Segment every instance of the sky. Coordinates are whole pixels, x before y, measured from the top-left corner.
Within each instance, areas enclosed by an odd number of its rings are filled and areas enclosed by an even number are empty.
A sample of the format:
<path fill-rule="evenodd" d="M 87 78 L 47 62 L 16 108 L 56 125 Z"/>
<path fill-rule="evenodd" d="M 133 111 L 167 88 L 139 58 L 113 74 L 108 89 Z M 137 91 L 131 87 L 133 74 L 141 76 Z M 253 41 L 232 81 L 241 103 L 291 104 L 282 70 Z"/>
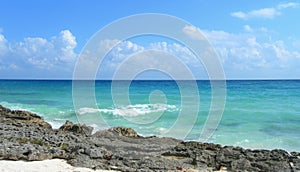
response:
<path fill-rule="evenodd" d="M 300 21 L 300 1 L 260 1 L 256 0 L 240 1 L 192 0 L 188 1 L 161 1 L 155 0 L 151 1 L 139 0 L 84 0 L 42 0 L 26 0 L 22 1 L 16 0 L 0 0 L 0 79 L 72 79 L 74 67 L 83 48 L 90 38 L 100 29 L 114 21 L 127 16 L 144 13 L 160 13 L 175 16 L 189 22 L 207 38 L 217 53 L 225 73 L 226 79 L 300 79 Z M 158 37 L 152 38 L 147 37 L 138 39 L 134 39 L 123 42 L 110 53 L 99 71 L 103 76 L 109 78 L 113 72 L 108 62 L 117 61 L 114 65 L 118 64 L 132 53 L 149 48 L 153 48 L 166 51 L 180 58 L 187 63 L 193 73 L 203 70 L 188 50 L 180 44 Z"/>

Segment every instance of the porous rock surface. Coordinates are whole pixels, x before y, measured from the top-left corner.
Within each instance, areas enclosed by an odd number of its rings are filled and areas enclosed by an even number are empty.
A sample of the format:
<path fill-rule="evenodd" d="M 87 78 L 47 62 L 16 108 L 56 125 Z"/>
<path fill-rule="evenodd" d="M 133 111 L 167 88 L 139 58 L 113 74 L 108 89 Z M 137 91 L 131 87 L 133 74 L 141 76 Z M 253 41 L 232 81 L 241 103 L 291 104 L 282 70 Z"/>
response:
<path fill-rule="evenodd" d="M 44 121 L 43 118 L 33 113 L 17 110 L 10 110 L 0 105 L 0 160 L 26 160 L 31 161 L 57 158 L 66 159 L 68 163 L 74 166 L 86 167 L 94 169 L 103 169 L 125 171 L 216 171 L 220 170 L 231 171 L 300 171 L 300 153 L 296 152 L 287 152 L 283 150 L 253 150 L 230 146 L 222 146 L 217 144 L 193 142 L 186 142 L 172 138 L 146 137 L 139 136 L 132 128 L 118 127 L 100 131 L 92 134 L 92 128 L 84 125 L 76 124 L 68 121 L 58 129 L 52 129 L 51 125 Z"/>

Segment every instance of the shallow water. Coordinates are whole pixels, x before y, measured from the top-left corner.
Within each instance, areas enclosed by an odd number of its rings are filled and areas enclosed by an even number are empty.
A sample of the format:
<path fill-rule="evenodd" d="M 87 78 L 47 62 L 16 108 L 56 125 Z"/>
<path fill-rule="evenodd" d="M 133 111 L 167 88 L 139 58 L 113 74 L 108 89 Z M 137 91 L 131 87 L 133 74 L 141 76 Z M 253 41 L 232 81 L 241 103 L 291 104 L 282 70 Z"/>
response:
<path fill-rule="evenodd" d="M 209 81 L 197 81 L 200 98 L 199 112 L 195 114 L 195 110 L 192 108 L 195 103 L 195 96 L 187 83 L 182 89 L 173 81 L 134 81 L 130 84 L 129 91 L 129 97 L 132 104 L 122 104 L 123 100 L 119 101 L 116 105 L 116 97 L 123 98 L 123 92 L 117 93 L 113 100 L 111 92 L 111 81 L 96 81 L 95 86 L 95 90 L 97 108 L 93 108 L 88 106 L 78 109 L 75 114 L 72 98 L 72 81 L 6 80 L 0 80 L 0 104 L 13 109 L 22 109 L 31 111 L 41 115 L 56 128 L 64 123 L 66 119 L 76 122 L 85 122 L 98 129 L 101 129 L 113 126 L 125 126 L 133 128 L 143 135 L 155 135 L 164 136 L 175 123 L 181 125 L 177 125 L 168 136 L 177 137 L 188 128 L 193 128 L 188 134 L 185 140 L 198 140 L 208 113 L 210 109 L 211 97 L 211 87 Z M 300 81 L 296 80 L 281 80 L 273 81 L 270 80 L 266 81 L 226 81 L 227 87 L 226 104 L 221 121 L 217 129 L 208 141 L 225 145 L 232 145 L 241 146 L 247 148 L 260 148 L 269 149 L 280 148 L 292 151 L 300 151 Z M 184 120 L 178 120 L 179 114 L 184 106 L 192 107 L 184 111 Z M 149 101 L 149 96 L 152 92 L 158 95 L 153 100 Z M 118 88 L 122 90 L 122 81 L 119 81 Z M 105 123 L 98 122 L 102 119 Z M 164 92 L 164 98 L 160 93 Z M 165 97 L 166 102 L 162 101 Z M 83 101 L 87 99 L 83 97 Z"/>

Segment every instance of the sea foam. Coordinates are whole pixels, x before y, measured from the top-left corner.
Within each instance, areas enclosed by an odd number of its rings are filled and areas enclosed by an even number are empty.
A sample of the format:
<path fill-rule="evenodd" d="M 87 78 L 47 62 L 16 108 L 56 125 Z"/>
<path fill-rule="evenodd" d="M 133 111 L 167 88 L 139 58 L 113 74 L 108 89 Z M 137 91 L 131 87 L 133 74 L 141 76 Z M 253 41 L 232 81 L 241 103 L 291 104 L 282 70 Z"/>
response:
<path fill-rule="evenodd" d="M 160 104 L 134 104 L 136 105 L 121 106 L 109 109 L 102 109 L 90 108 L 84 107 L 86 108 L 81 108 L 76 112 L 80 115 L 95 113 L 97 113 L 97 112 L 110 114 L 118 116 L 128 116 L 132 117 L 142 115 L 151 114 L 149 113 L 164 112 L 164 111 L 171 112 L 178 111 L 179 109 L 176 105 Z"/>

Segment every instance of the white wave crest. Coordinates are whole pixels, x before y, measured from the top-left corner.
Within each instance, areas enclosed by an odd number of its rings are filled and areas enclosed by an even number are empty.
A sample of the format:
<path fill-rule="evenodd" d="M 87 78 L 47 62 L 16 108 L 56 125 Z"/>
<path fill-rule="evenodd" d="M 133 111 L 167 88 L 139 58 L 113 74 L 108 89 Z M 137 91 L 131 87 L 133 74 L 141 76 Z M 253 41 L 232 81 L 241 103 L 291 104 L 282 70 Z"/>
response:
<path fill-rule="evenodd" d="M 105 109 L 85 108 L 81 108 L 76 112 L 81 115 L 95 113 L 99 112 L 102 113 L 106 113 L 118 116 L 128 116 L 132 117 L 142 115 L 144 115 L 157 112 L 165 112 L 163 111 L 172 112 L 180 110 L 175 105 L 161 104 L 134 104 L 136 105 L 121 106 L 116 108 L 109 109 Z"/>

